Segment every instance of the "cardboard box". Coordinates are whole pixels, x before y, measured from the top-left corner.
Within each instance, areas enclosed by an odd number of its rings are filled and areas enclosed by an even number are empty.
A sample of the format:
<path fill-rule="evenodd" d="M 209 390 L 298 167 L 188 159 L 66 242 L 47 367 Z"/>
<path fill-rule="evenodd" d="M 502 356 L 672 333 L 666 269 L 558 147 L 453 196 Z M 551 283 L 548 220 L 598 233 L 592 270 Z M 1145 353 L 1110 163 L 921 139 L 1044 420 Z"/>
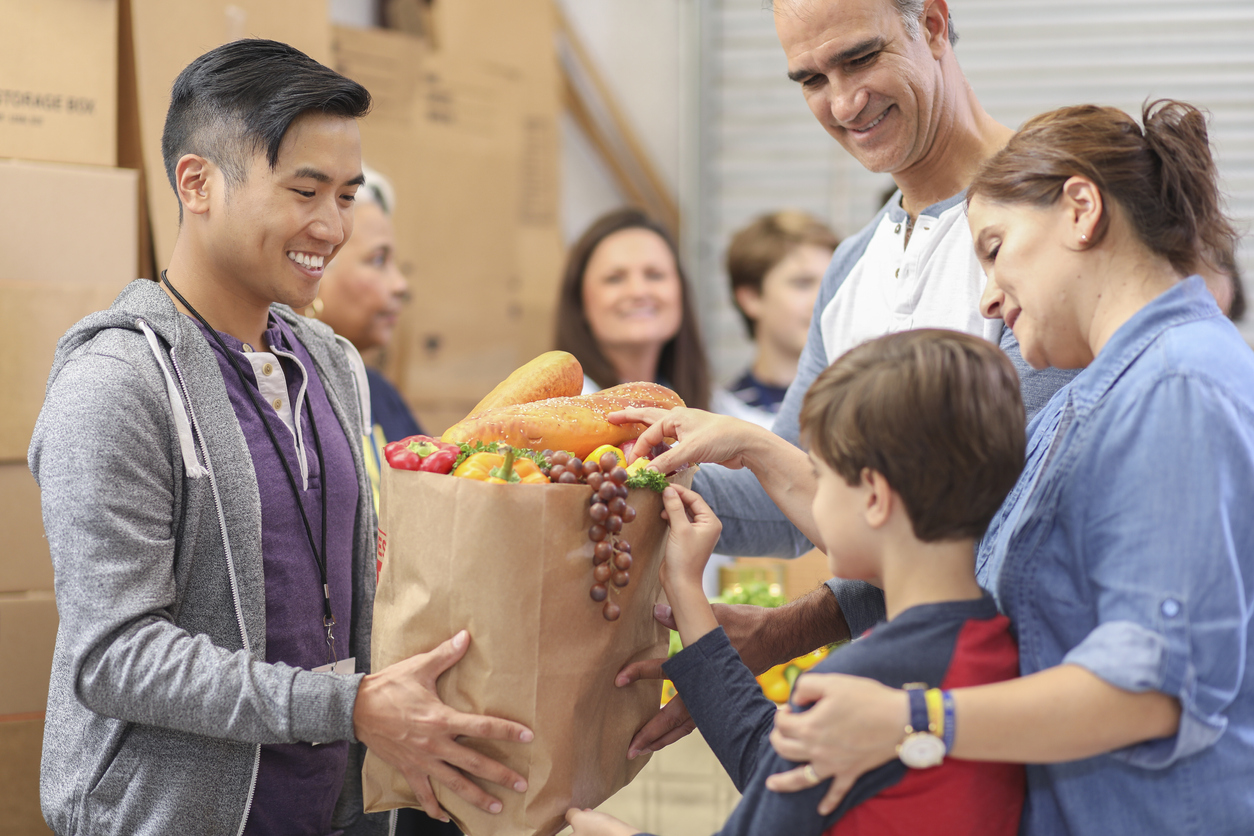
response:
<path fill-rule="evenodd" d="M 0 133 L 0 156 L 109 166 L 116 165 L 118 0 L 0 0 Z"/>
<path fill-rule="evenodd" d="M 59 620 L 54 597 L 51 592 L 0 593 L 0 670 L 5 671 L 5 686 L 0 692 L 0 716 L 45 711 L 46 707 L 53 653 Z"/>
<path fill-rule="evenodd" d="M 52 833 L 44 821 L 40 810 L 39 797 L 39 775 L 44 723 L 41 713 L 35 717 L 0 718 L 0 820 L 3 824 L 3 832 L 12 836 L 47 836 Z"/>
<path fill-rule="evenodd" d="M 791 601 L 806 595 L 831 578 L 826 555 L 818 549 L 812 550 L 794 559 L 767 557 L 740 557 L 730 566 L 720 567 L 720 584 L 724 587 L 737 581 L 763 580 L 769 583 L 778 583 L 785 598 Z"/>
<path fill-rule="evenodd" d="M 25 462 L 0 465 L 0 532 L 4 532 L 5 545 L 0 557 L 0 593 L 34 590 L 52 591 L 53 587 L 53 572 L 49 549 L 43 530 L 39 488 Z"/>
<path fill-rule="evenodd" d="M 168 265 L 178 230 L 178 202 L 166 176 L 161 155 L 161 137 L 170 99 L 170 90 L 178 74 L 197 57 L 222 44 L 245 37 L 267 38 L 290 44 L 324 64 L 330 64 L 330 29 L 327 0 L 127 0 L 131 26 L 139 131 L 157 272 Z"/>
<path fill-rule="evenodd" d="M 386 357 L 385 369 L 429 430 L 439 432 L 457 420 L 515 368 L 551 347 L 552 321 L 562 256 L 556 209 L 557 103 L 535 95 L 533 78 L 509 65 L 468 55 L 432 51 L 424 40 L 400 33 L 336 27 L 334 31 L 335 69 L 367 86 L 376 100 L 373 111 L 361 124 L 364 160 L 393 180 L 398 197 L 395 213 L 398 259 L 411 284 L 412 301 L 404 313 Z"/>
<path fill-rule="evenodd" d="M 137 186 L 135 171 L 0 160 L 0 194 L 22 197 L 0 203 L 0 390 L 6 394 L 0 410 L 0 461 L 24 461 L 34 423 L 42 402 L 57 341 L 72 324 L 93 311 L 107 308 L 116 295 L 136 274 L 136 240 Z"/>

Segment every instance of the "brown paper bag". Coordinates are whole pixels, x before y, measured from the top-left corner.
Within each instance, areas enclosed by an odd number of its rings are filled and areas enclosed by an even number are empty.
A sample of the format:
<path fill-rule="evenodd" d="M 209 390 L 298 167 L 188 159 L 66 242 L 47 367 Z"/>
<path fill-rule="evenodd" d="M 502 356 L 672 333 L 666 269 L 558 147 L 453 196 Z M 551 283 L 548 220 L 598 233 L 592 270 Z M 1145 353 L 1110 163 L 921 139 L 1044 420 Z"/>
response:
<path fill-rule="evenodd" d="M 631 583 L 614 597 L 623 609 L 619 621 L 607 622 L 588 592 L 592 582 L 592 545 L 587 536 L 590 488 L 584 485 L 506 485 L 384 467 L 381 488 L 379 550 L 382 567 L 375 603 L 372 642 L 373 671 L 434 647 L 464 628 L 472 638 L 467 655 L 437 681 L 439 698 L 459 711 L 496 716 L 523 723 L 536 734 L 529 744 L 466 739 L 465 744 L 513 768 L 529 781 L 525 795 L 480 780 L 480 785 L 503 801 L 503 813 L 488 815 L 433 781 L 438 801 L 468 836 L 554 834 L 562 828 L 568 807 L 594 807 L 631 781 L 648 759 L 626 760 L 629 739 L 658 710 L 661 682 L 654 680 L 616 688 L 613 678 L 626 663 L 665 655 L 669 634 L 651 615 L 662 594 L 658 573 L 668 530 L 659 493 L 634 489 L 628 499 L 638 516 L 621 534 L 632 546 Z M 370 812 L 420 805 L 400 773 L 369 752 L 362 769 L 365 809 Z M 691 484 L 691 470 L 681 483 Z"/>

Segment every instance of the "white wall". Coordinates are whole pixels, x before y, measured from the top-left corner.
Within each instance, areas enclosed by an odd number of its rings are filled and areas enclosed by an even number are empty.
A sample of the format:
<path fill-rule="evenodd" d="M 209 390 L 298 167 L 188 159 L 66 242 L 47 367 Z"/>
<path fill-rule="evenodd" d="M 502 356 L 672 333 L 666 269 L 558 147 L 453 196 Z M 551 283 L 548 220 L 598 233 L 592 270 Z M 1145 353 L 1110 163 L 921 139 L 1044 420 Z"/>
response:
<path fill-rule="evenodd" d="M 695 101 L 695 36 L 692 14 L 696 0 L 557 0 L 572 28 L 577 34 L 664 182 L 682 203 L 688 196 L 691 163 L 686 157 L 696 121 L 689 103 Z M 595 217 L 622 204 L 623 196 L 578 129 L 568 120 L 563 132 L 564 147 L 562 168 L 563 228 L 567 241 L 573 241 Z"/>

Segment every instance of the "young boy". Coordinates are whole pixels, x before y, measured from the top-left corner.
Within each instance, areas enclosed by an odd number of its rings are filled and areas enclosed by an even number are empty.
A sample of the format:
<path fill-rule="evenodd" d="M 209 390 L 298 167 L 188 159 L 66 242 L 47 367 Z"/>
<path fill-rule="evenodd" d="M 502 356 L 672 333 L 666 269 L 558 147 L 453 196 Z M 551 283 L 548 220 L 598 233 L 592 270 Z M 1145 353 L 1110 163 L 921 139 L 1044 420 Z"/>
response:
<path fill-rule="evenodd" d="M 685 649 L 664 665 L 704 736 L 743 795 L 722 834 L 1015 834 L 1025 792 L 1022 766 L 943 759 L 955 731 L 946 714 L 944 689 L 1016 677 L 1019 661 L 1008 623 L 974 579 L 974 546 L 1024 466 L 1024 413 L 1014 366 L 996 346 L 977 337 L 954 331 L 930 330 L 890 334 L 852 349 L 820 374 L 808 391 L 800 414 L 803 439 L 808 443 L 817 485 L 811 513 L 835 576 L 867 580 L 884 588 L 888 620 L 817 665 L 813 672 L 854 674 L 911 691 L 911 717 L 896 759 L 860 777 L 831 814 L 817 812 L 831 780 L 816 780 L 808 790 L 780 795 L 765 788 L 766 777 L 798 767 L 775 753 L 768 740 L 776 711 L 728 641 L 701 589 L 701 569 L 718 539 L 721 524 L 698 494 L 672 486 L 663 495 L 671 532 L 661 578 Z M 576 836 L 636 833 L 634 829 L 600 813 L 570 811 Z"/>
<path fill-rule="evenodd" d="M 822 279 L 840 239 L 818 218 L 799 210 L 783 210 L 761 215 L 733 235 L 726 254 L 726 265 L 733 299 L 756 349 L 751 366 L 724 390 L 715 391 L 712 410 L 771 428 L 789 385 L 795 377 L 809 331 L 812 314 Z"/>

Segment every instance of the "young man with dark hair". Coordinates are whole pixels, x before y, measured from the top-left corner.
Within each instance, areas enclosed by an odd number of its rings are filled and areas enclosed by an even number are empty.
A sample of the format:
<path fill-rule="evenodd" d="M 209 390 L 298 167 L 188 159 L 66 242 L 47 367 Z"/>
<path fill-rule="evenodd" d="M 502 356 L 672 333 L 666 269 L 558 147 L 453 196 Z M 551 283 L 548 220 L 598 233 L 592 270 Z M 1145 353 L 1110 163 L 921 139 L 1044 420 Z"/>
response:
<path fill-rule="evenodd" d="M 722 524 L 697 493 L 671 487 L 662 495 L 671 529 L 661 578 L 685 649 L 664 665 L 709 744 L 744 796 L 720 834 L 913 834 L 925 832 L 1011 836 L 1017 833 L 1026 784 L 1021 765 L 945 759 L 955 726 L 946 706 L 946 689 L 1011 679 L 1018 675 L 1018 656 L 1008 622 L 974 578 L 975 545 L 1023 469 L 1026 440 L 1018 377 L 1010 360 L 991 342 L 955 331 L 919 330 L 884 336 L 851 349 L 815 379 L 799 412 L 803 437 L 809 444 L 813 486 L 811 512 L 797 524 L 826 544 L 829 567 L 836 576 L 872 582 L 884 590 L 888 619 L 812 668 L 814 672 L 854 674 L 910 691 L 914 713 L 895 760 L 861 777 L 832 812 L 818 812 L 829 783 L 778 755 L 769 741 L 777 712 L 729 642 L 701 588 L 702 569 L 719 536 Z M 781 458 L 799 467 L 806 455 L 770 432 L 723 417 L 718 422 L 750 469 Z M 638 832 L 606 815 L 570 811 L 575 836 L 616 836 Z M 793 770 L 809 776 L 805 791 L 781 794 L 768 790 L 767 777 Z"/>
<path fill-rule="evenodd" d="M 429 784 L 436 780 L 485 809 L 500 808 L 469 776 L 521 790 L 523 777 L 457 744 L 457 735 L 526 741 L 531 733 L 513 722 L 454 713 L 435 696 L 435 679 L 464 654 L 470 638 L 463 632 L 433 650 L 369 675 L 375 520 L 358 437 L 369 427 L 369 399 L 361 358 L 325 326 L 294 314 L 314 299 L 323 270 L 352 232 L 354 194 L 362 178 L 357 120 L 370 108 L 368 91 L 282 43 L 242 39 L 193 61 L 176 80 L 163 145 L 166 168 L 183 212 L 179 238 L 161 283 L 137 279 L 111 306 L 74 326 L 60 342 L 28 459 L 41 488 L 61 622 L 52 670 L 41 776 L 41 804 L 47 821 L 61 834 L 383 833 L 389 817 L 362 815 L 361 743 L 399 768 L 432 815 L 443 817 Z"/>

